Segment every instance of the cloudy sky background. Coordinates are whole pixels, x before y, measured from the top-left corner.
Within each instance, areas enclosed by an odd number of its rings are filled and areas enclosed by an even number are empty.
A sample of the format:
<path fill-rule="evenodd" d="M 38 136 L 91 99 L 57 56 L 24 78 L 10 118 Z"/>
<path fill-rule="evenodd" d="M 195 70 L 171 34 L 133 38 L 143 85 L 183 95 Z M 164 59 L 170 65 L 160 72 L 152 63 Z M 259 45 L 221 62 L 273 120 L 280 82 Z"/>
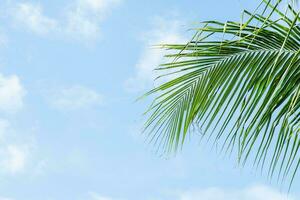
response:
<path fill-rule="evenodd" d="M 226 0 L 197 1 L 193 0 L 180 1 L 168 0 L 160 1 L 110 0 L 0 0 L 0 191 L 0 200 L 172 200 L 263 200 L 267 198 L 274 200 L 296 200 L 300 197 L 296 189 L 300 187 L 300 181 L 296 181 L 290 196 L 278 185 L 272 184 L 258 173 L 251 169 L 240 169 L 236 164 L 235 158 L 224 157 L 208 146 L 203 145 L 199 146 L 198 138 L 193 138 L 177 156 L 164 157 L 156 153 L 152 147 L 145 144 L 140 132 L 143 121 L 142 114 L 150 101 L 135 102 L 136 98 L 153 86 L 153 68 L 163 61 L 161 50 L 153 49 L 151 45 L 163 42 L 184 42 L 192 35 L 187 30 L 202 20 L 214 19 L 219 20 L 239 20 L 242 8 L 254 9 L 256 1 Z"/>

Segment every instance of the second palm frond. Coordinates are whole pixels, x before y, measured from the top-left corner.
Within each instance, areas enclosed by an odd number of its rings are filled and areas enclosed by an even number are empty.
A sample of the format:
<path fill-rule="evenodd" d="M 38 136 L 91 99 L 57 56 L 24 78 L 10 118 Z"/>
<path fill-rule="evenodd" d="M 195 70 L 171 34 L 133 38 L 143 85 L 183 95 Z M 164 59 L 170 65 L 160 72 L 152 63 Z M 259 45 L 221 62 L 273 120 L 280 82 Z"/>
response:
<path fill-rule="evenodd" d="M 166 152 L 175 151 L 184 144 L 187 135 L 193 132 L 194 125 L 206 136 L 216 143 L 221 143 L 222 150 L 237 152 L 238 159 L 243 165 L 251 157 L 256 165 L 263 170 L 267 169 L 268 174 L 273 177 L 275 175 L 282 180 L 288 177 L 292 183 L 300 163 L 300 49 L 300 20 L 299 15 L 290 5 L 286 13 L 278 10 L 276 5 L 268 5 L 261 15 L 244 11 L 244 17 L 249 20 L 244 23 L 228 21 L 229 22 L 209 21 L 203 22 L 201 27 L 196 29 L 196 33 L 192 40 L 186 44 L 164 44 L 160 46 L 173 53 L 165 55 L 173 61 L 162 65 L 156 69 L 163 75 L 173 74 L 171 79 L 150 91 L 147 95 L 155 95 L 155 100 L 147 112 L 148 119 L 145 125 L 145 130 L 148 134 L 148 139 Z"/>

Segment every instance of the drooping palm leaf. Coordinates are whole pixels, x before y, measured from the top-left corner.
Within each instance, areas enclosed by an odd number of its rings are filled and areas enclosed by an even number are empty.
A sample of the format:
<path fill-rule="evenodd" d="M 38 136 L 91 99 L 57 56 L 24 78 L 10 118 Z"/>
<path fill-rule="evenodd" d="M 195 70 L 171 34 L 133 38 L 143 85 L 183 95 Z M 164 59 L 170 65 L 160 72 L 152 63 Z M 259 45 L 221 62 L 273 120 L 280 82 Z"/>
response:
<path fill-rule="evenodd" d="M 173 79 L 164 83 L 150 91 L 147 95 L 157 94 L 147 113 L 149 117 L 145 125 L 145 129 L 149 134 L 149 140 L 153 142 L 168 152 L 173 151 L 182 146 L 188 134 L 197 126 L 202 133 L 217 142 L 223 142 L 223 149 L 236 151 L 240 162 L 245 164 L 249 157 L 252 156 L 255 164 L 263 169 L 267 169 L 270 176 L 277 172 L 278 178 L 285 179 L 288 175 L 292 183 L 300 163 L 300 40 L 299 14 L 290 5 L 286 14 L 278 9 L 278 4 L 273 5 L 267 0 L 267 8 L 260 15 L 246 11 L 244 13 L 248 20 L 244 23 L 230 21 L 226 22 L 210 21 L 204 22 L 202 27 L 197 29 L 197 33 L 188 44 L 165 44 L 161 47 L 176 53 L 166 55 L 166 57 L 173 58 L 173 62 L 163 64 L 157 69 L 163 74 L 172 74 Z"/>

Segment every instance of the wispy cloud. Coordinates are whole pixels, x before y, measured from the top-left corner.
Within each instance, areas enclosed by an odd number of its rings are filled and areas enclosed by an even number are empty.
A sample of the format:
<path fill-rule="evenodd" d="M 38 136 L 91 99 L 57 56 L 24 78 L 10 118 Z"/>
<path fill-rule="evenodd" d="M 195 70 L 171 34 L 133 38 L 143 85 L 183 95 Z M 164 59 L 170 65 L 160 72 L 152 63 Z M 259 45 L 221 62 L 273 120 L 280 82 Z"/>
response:
<path fill-rule="evenodd" d="M 26 3 L 22 2 L 24 3 L 17 3 L 13 9 L 12 9 L 14 20 L 21 26 L 32 32 L 40 35 L 44 35 L 48 34 L 52 31 L 56 30 L 58 28 L 56 20 L 50 18 L 44 15 L 43 7 L 39 4 L 30 3 Z"/>
<path fill-rule="evenodd" d="M 8 120 L 4 119 L 0 119 L 0 169 L 1 173 L 10 174 L 16 174 L 23 171 L 25 169 L 30 153 L 30 145 L 26 142 L 22 141 L 22 137 L 16 136 L 15 131 L 11 124 Z M 22 108 L 24 104 L 24 97 L 26 92 L 18 76 L 15 75 L 7 76 L 0 74 L 0 110 L 2 114 L 5 113 L 14 114 Z"/>
<path fill-rule="evenodd" d="M 121 199 L 110 198 L 112 197 L 103 196 L 94 192 L 90 192 L 89 195 L 91 200 L 119 200 Z"/>
<path fill-rule="evenodd" d="M 154 198 L 150 198 L 144 197 L 147 199 L 162 199 L 185 200 L 264 200 L 268 199 L 273 200 L 296 200 L 296 198 L 280 192 L 277 190 L 265 185 L 259 184 L 240 189 L 231 189 L 219 187 L 214 187 L 201 189 L 197 189 L 182 191 L 171 190 L 167 195 L 163 197 Z M 92 200 L 117 200 L 114 198 L 104 196 L 94 192 L 90 192 L 89 195 Z"/>
<path fill-rule="evenodd" d="M 15 75 L 7 76 L 0 74 L 0 111 L 8 112 L 9 113 L 13 113 L 21 109 L 23 105 L 23 100 L 26 93 L 24 88 L 21 83 L 19 77 Z"/>
<path fill-rule="evenodd" d="M 261 185 L 256 185 L 242 189 L 231 189 L 217 188 L 219 187 L 205 189 L 193 190 L 179 193 L 177 198 L 175 199 L 180 200 L 263 200 L 267 199 L 278 200 L 294 200 L 294 198 L 292 197 L 288 198 L 287 194 L 283 194 L 278 191 L 267 186 Z"/>
<path fill-rule="evenodd" d="M 27 163 L 29 152 L 29 151 L 27 146 L 15 145 L 11 144 L 6 147 L 6 148 L 2 150 L 3 152 L 1 153 L 5 156 L 2 159 L 1 165 L 3 168 L 3 169 L 12 174 L 15 174 L 19 172 L 23 171 Z"/>
<path fill-rule="evenodd" d="M 2 197 L 0 197 L 0 200 L 14 200 L 12 198 Z"/>
<path fill-rule="evenodd" d="M 45 14 L 42 4 L 35 3 L 31 2 L 16 3 L 11 6 L 12 8 L 10 14 L 12 16 L 15 25 L 26 29 L 38 35 L 47 36 L 55 36 L 69 39 L 73 39 L 85 41 L 93 41 L 99 38 L 99 35 L 101 35 L 101 24 L 110 12 L 112 8 L 119 4 L 121 0 L 77 0 L 66 6 L 60 11 L 62 12 L 57 15 L 61 17 L 50 17 Z"/>
<path fill-rule="evenodd" d="M 106 17 L 108 12 L 110 12 L 111 8 L 119 4 L 121 0 L 77 0 L 75 4 L 67 11 L 67 22 L 66 31 L 67 35 L 73 36 L 76 39 L 94 40 L 98 38 L 100 34 L 100 24 Z"/>
<path fill-rule="evenodd" d="M 0 119 L 0 133 L 1 137 L 0 144 L 0 165 L 1 173 L 16 174 L 24 171 L 28 163 L 29 158 L 31 153 L 31 146 L 28 142 L 22 141 L 18 136 L 17 140 L 13 139 L 12 135 L 14 135 L 15 131 L 8 121 L 4 119 Z"/>
<path fill-rule="evenodd" d="M 141 91 L 148 87 L 152 85 L 154 80 L 158 75 L 153 70 L 165 61 L 164 54 L 164 50 L 156 48 L 152 46 L 164 43 L 181 43 L 186 42 L 186 38 L 182 34 L 181 30 L 184 23 L 182 21 L 174 19 L 168 19 L 161 17 L 155 17 L 152 21 L 154 26 L 149 30 L 143 34 L 144 47 L 139 59 L 137 62 L 135 69 L 135 74 L 127 80 L 126 80 L 125 84 L 126 90 L 133 92 Z"/>
<path fill-rule="evenodd" d="M 0 142 L 3 142 L 5 138 L 5 134 L 6 134 L 8 129 L 10 125 L 8 121 L 3 119 L 0 119 Z"/>
<path fill-rule="evenodd" d="M 96 91 L 92 89 L 82 86 L 72 86 L 67 88 L 57 89 L 52 91 L 48 100 L 49 100 L 50 104 L 54 107 L 61 110 L 74 110 L 93 107 L 94 106 L 98 106 L 102 104 L 103 102 L 103 96 Z"/>

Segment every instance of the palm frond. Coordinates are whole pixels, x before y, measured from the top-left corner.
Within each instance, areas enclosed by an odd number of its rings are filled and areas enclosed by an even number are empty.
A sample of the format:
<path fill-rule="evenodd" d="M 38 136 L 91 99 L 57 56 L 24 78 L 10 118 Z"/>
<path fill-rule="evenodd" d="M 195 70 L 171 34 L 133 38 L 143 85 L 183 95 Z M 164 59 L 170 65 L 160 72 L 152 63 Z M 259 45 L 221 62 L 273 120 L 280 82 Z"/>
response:
<path fill-rule="evenodd" d="M 194 126 L 199 127 L 204 135 L 216 142 L 222 142 L 223 150 L 237 152 L 239 162 L 245 164 L 249 157 L 253 158 L 255 165 L 266 171 L 272 178 L 275 174 L 283 180 L 287 178 L 292 182 L 300 164 L 300 73 L 300 39 L 299 14 L 289 5 L 287 14 L 281 12 L 276 5 L 270 4 L 267 11 L 257 14 L 244 11 L 244 15 L 249 19 L 244 23 L 228 21 L 227 22 L 211 21 L 203 22 L 203 26 L 196 29 L 195 37 L 187 44 L 164 44 L 160 46 L 175 53 L 166 55 L 166 57 L 173 58 L 173 62 L 163 64 L 157 68 L 163 74 L 174 73 L 178 75 L 150 91 L 146 95 L 156 95 L 153 103 L 147 112 L 149 117 L 145 125 L 145 129 L 149 136 L 149 140 L 165 151 L 170 152 L 175 151 L 184 144 L 186 137 L 194 130 Z"/>

